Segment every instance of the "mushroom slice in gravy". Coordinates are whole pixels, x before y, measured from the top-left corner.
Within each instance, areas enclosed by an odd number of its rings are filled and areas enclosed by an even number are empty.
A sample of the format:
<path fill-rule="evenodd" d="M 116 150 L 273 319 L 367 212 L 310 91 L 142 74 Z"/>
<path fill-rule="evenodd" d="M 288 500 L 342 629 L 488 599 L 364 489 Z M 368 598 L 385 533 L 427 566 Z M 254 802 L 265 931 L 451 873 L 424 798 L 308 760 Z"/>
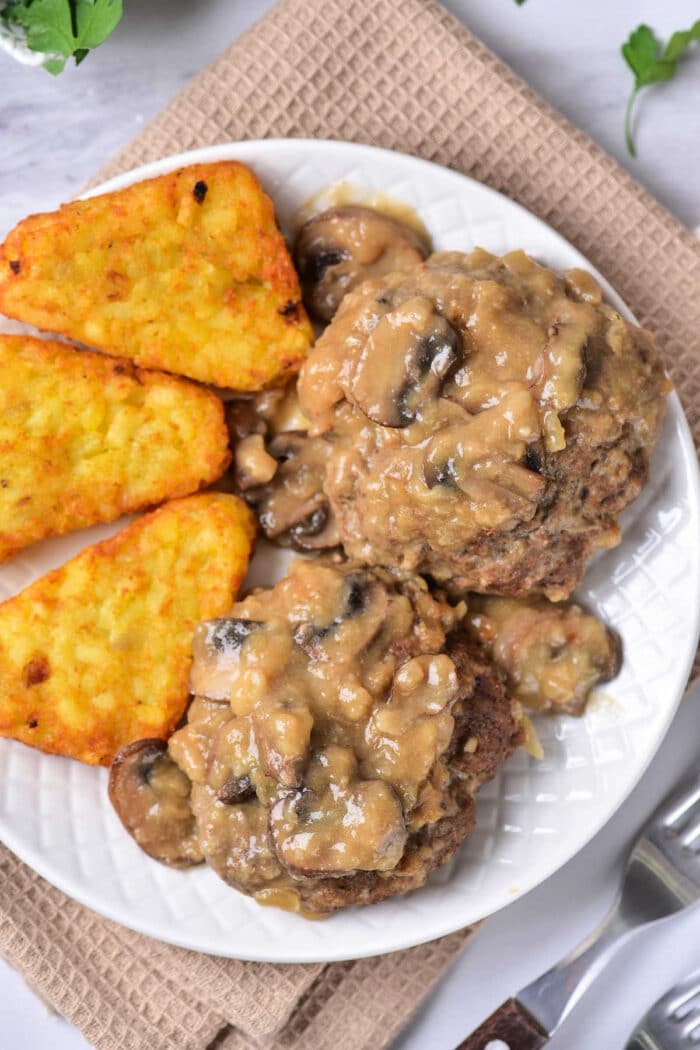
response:
<path fill-rule="evenodd" d="M 219 789 L 216 796 L 218 801 L 227 805 L 233 805 L 242 803 L 248 801 L 254 797 L 256 793 L 255 786 L 247 773 L 241 776 L 232 775 L 227 778 Z"/>
<path fill-rule="evenodd" d="M 302 697 L 288 694 L 284 696 L 276 695 L 261 698 L 256 705 L 253 715 L 254 731 L 260 762 L 265 773 L 285 789 L 299 788 L 308 758 L 314 720 L 308 705 Z"/>
<path fill-rule="evenodd" d="M 124 826 L 147 854 L 166 864 L 180 868 L 200 863 L 203 859 L 190 802 L 191 783 L 187 776 L 169 756 L 166 743 L 161 740 L 146 739 L 131 744 L 121 750 L 112 763 L 109 780 L 109 798 Z"/>
<path fill-rule="evenodd" d="M 409 269 L 426 258 L 429 248 L 424 239 L 407 225 L 372 208 L 356 205 L 345 205 L 330 209 L 308 220 L 300 229 L 294 247 L 294 258 L 301 280 L 305 304 L 312 313 L 321 320 L 328 321 L 333 317 L 345 294 L 365 279 L 400 270 Z"/>
<path fill-rule="evenodd" d="M 291 872 L 306 875 L 339 875 L 362 871 L 392 870 L 401 859 L 407 836 L 401 803 L 390 786 L 381 780 L 363 780 L 359 774 L 356 756 L 352 750 L 332 745 L 316 753 L 302 791 L 282 798 L 272 807 L 270 814 L 270 830 L 275 851 L 282 864 Z"/>
<path fill-rule="evenodd" d="M 200 833 L 199 842 L 206 861 L 218 875 L 231 885 L 249 894 L 255 893 L 257 889 L 276 882 L 282 875 L 282 870 L 272 848 L 268 828 L 268 813 L 266 808 L 254 799 L 238 804 L 223 803 L 209 784 L 193 785 L 192 806 Z"/>
<path fill-rule="evenodd" d="M 255 486 L 248 485 L 242 494 L 257 513 L 260 524 L 268 538 L 283 546 L 290 546 L 302 551 L 325 550 L 338 545 L 338 536 L 327 498 L 323 490 L 323 478 L 327 461 L 331 451 L 330 446 L 322 438 L 312 439 L 300 432 L 292 431 L 278 434 L 270 441 L 267 450 L 277 463 L 275 473 L 264 484 L 260 475 Z"/>
<path fill-rule="evenodd" d="M 423 401 L 437 396 L 442 384 L 459 359 L 461 348 L 459 336 L 446 319 L 435 311 L 433 303 L 426 298 L 414 297 L 382 316 L 369 336 L 356 366 L 350 397 L 372 421 L 382 426 L 404 427 L 415 421 Z"/>
<path fill-rule="evenodd" d="M 194 659 L 190 677 L 191 693 L 213 700 L 228 700 L 232 670 L 239 659 L 241 649 L 251 634 L 263 625 L 255 621 L 238 619 L 227 617 L 200 623 L 195 630 L 193 646 Z"/>
<path fill-rule="evenodd" d="M 341 578 L 341 585 L 333 612 L 332 619 L 328 620 L 326 610 L 321 610 L 313 616 L 298 623 L 294 629 L 294 641 L 313 659 L 332 660 L 342 654 L 343 659 L 349 656 L 360 658 L 380 632 L 389 609 L 389 601 L 386 590 L 370 572 L 354 571 Z"/>

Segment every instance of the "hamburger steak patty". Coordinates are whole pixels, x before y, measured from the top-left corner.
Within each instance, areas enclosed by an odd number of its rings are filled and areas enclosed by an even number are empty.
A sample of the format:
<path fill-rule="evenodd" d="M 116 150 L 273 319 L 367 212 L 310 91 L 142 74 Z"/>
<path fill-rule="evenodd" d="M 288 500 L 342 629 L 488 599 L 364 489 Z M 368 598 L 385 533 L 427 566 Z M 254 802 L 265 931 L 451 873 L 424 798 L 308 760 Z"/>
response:
<path fill-rule="evenodd" d="M 312 915 L 328 913 L 351 904 L 372 902 L 419 887 L 432 869 L 447 861 L 474 826 L 474 794 L 524 738 L 519 705 L 507 696 L 500 673 L 460 626 L 466 610 L 430 593 L 423 579 L 395 576 L 335 558 L 293 562 L 288 575 L 271 588 L 254 591 L 223 619 L 206 622 L 197 629 L 192 677 L 193 700 L 186 725 L 171 737 L 166 755 L 145 741 L 142 752 L 116 762 L 111 797 L 126 827 L 158 859 L 179 864 L 204 858 L 225 881 L 262 902 Z"/>
<path fill-rule="evenodd" d="M 618 514 L 638 495 L 648 476 L 649 457 L 660 431 L 669 384 L 649 334 L 625 321 L 603 298 L 595 279 L 578 269 L 559 276 L 518 251 L 498 259 L 479 248 L 470 254 L 438 253 L 410 270 L 366 281 L 347 295 L 305 363 L 298 384 L 300 407 L 309 424 L 308 435 L 276 443 L 264 478 L 247 477 L 246 498 L 257 508 L 264 530 L 277 541 L 318 549 L 340 543 L 351 559 L 426 575 L 459 589 L 522 597 L 538 591 L 556 600 L 571 594 L 593 552 L 619 542 Z"/>

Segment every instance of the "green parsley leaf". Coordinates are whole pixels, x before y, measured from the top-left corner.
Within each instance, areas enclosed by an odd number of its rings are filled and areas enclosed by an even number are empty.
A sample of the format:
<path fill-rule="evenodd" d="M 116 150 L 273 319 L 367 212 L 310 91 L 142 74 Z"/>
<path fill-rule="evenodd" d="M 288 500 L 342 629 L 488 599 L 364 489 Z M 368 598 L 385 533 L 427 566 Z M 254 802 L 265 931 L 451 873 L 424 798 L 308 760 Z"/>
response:
<path fill-rule="evenodd" d="M 625 135 L 628 151 L 632 156 L 636 156 L 632 133 L 632 115 L 637 95 L 641 89 L 654 83 L 670 80 L 676 73 L 677 63 L 692 42 L 700 39 L 700 19 L 688 30 L 674 33 L 663 51 L 652 29 L 643 24 L 631 33 L 629 39 L 621 46 L 622 55 L 635 76 L 633 89 L 627 104 L 625 119 Z"/>
<path fill-rule="evenodd" d="M 664 59 L 670 61 L 677 61 L 693 41 L 700 41 L 700 18 L 688 31 L 679 31 L 673 34 L 664 52 Z"/>
<path fill-rule="evenodd" d="M 31 50 L 49 53 L 52 57 L 43 64 L 52 75 L 59 73 L 64 69 L 67 59 L 73 56 L 78 65 L 90 50 L 100 45 L 116 27 L 122 16 L 123 5 L 121 0 L 13 0 L 2 12 L 2 18 L 7 22 L 22 25 L 26 28 L 27 45 Z"/>

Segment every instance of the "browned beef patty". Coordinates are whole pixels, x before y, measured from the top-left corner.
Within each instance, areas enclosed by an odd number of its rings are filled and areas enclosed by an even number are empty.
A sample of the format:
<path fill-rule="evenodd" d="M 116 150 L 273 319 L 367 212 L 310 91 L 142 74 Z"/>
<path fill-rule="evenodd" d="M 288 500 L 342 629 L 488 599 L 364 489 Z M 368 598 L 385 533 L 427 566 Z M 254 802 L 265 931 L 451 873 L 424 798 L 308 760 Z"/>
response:
<path fill-rule="evenodd" d="M 474 825 L 474 795 L 522 739 L 520 707 L 506 695 L 501 674 L 463 629 L 464 604 L 453 607 L 416 577 L 401 578 L 336 559 L 294 562 L 286 578 L 236 604 L 228 617 L 198 627 L 191 684 L 196 694 L 185 726 L 170 739 L 167 755 L 159 742 L 147 741 L 121 756 L 111 772 L 111 797 L 126 827 L 151 855 L 178 867 L 205 859 L 226 882 L 264 902 L 309 914 L 323 914 L 354 903 L 368 903 L 421 886 L 431 870 L 448 860 Z"/>
<path fill-rule="evenodd" d="M 517 251 L 500 259 L 478 249 L 470 255 L 441 253 L 408 271 L 367 281 L 347 295 L 304 366 L 298 385 L 300 406 L 309 423 L 309 436 L 277 437 L 266 485 L 249 484 L 248 494 L 269 537 L 307 549 L 341 544 L 347 555 L 361 562 L 423 574 L 461 589 L 518 596 L 539 592 L 557 600 L 571 593 L 593 552 L 619 542 L 619 513 L 634 500 L 647 480 L 650 456 L 661 427 L 669 385 L 649 333 L 630 324 L 606 303 L 594 278 L 578 269 L 559 276 Z"/>

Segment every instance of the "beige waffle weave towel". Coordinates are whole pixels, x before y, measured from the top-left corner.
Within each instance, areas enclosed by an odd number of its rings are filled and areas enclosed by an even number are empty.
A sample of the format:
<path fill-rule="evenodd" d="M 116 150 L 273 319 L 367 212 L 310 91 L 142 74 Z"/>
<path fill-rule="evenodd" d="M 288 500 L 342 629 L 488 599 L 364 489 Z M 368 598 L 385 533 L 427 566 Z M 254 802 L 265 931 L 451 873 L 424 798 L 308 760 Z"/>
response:
<path fill-rule="evenodd" d="M 581 249 L 621 293 L 644 324 L 654 330 L 685 404 L 697 440 L 700 433 L 700 247 L 688 233 L 598 148 L 551 109 L 442 8 L 429 0 L 285 0 L 198 76 L 134 142 L 99 174 L 99 179 L 164 155 L 217 142 L 271 136 L 323 137 L 361 141 L 410 152 L 469 173 L 529 207 Z M 466 931 L 409 951 L 372 960 L 324 966 L 273 966 L 216 959 L 161 945 L 101 919 L 57 892 L 0 846 L 0 951 L 100 1050 L 253 1050 L 380 1050 L 394 1038 L 464 944 Z"/>

